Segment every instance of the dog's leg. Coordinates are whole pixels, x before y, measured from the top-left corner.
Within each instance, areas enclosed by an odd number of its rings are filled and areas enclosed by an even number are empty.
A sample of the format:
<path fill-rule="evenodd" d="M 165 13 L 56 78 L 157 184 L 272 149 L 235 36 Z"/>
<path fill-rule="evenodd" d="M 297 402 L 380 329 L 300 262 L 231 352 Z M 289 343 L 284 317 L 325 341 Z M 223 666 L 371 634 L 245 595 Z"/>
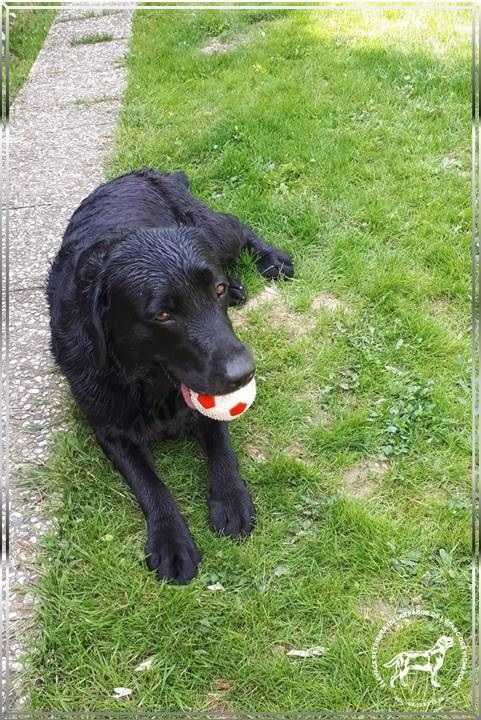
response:
<path fill-rule="evenodd" d="M 282 276 L 292 278 L 294 274 L 293 261 L 289 255 L 278 248 L 270 246 L 260 238 L 246 225 L 233 215 L 223 215 L 222 234 L 217 236 L 215 248 L 222 265 L 227 268 L 238 257 L 241 250 L 245 248 L 254 256 L 258 270 L 265 278 L 276 279 Z"/>
<path fill-rule="evenodd" d="M 249 227 L 242 225 L 242 230 L 243 246 L 247 248 L 254 256 L 258 270 L 265 278 L 276 279 L 282 276 L 288 278 L 292 278 L 294 274 L 294 270 L 292 258 L 286 253 L 275 247 L 270 246 L 258 237 Z"/>
<path fill-rule="evenodd" d="M 195 575 L 200 561 L 200 555 L 191 537 L 187 526 L 166 486 L 157 477 L 149 450 L 145 447 L 134 443 L 126 437 L 114 436 L 97 429 L 96 438 L 106 454 L 125 479 L 134 493 L 144 513 L 147 524 L 147 536 L 146 551 L 148 568 L 156 571 L 158 578 L 186 585 Z"/>
<path fill-rule="evenodd" d="M 209 509 L 209 517 L 211 526 L 215 532 L 232 537 L 248 535 L 252 530 L 255 519 L 255 510 L 248 492 L 239 475 L 236 459 L 232 447 L 227 423 L 218 422 L 203 416 L 199 416 L 196 434 L 207 456 L 208 464 L 209 487 L 207 500 Z"/>

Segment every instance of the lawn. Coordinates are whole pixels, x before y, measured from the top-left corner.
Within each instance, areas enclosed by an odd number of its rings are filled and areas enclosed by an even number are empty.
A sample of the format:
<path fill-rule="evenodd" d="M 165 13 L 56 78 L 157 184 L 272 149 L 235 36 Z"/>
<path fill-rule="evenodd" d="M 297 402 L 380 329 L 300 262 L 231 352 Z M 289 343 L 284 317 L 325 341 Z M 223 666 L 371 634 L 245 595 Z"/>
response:
<path fill-rule="evenodd" d="M 56 10 L 17 8 L 9 13 L 9 93 L 10 103 L 13 102 L 18 92 L 27 78 L 31 67 L 39 52 L 48 33 L 51 24 L 56 14 Z M 5 33 L 5 7 L 2 5 L 3 21 L 2 29 Z M 5 70 L 3 70 L 3 78 L 5 81 Z M 58 4 L 52 1 L 51 5 Z"/>
<path fill-rule="evenodd" d="M 50 468 L 37 479 L 49 493 L 62 496 L 57 535 L 45 539 L 38 609 L 39 638 L 32 649 L 26 672 L 32 710 L 299 711 L 408 709 L 378 685 L 371 669 L 371 645 L 384 622 L 403 609 L 435 610 L 455 623 L 470 644 L 470 154 L 470 12 L 424 8 L 399 10 L 237 11 L 137 11 L 128 68 L 128 85 L 108 177 L 145 165 L 188 172 L 194 193 L 214 208 L 236 214 L 268 241 L 293 254 L 297 279 L 268 287 L 246 255 L 238 265 L 252 300 L 231 314 L 240 336 L 255 351 L 259 394 L 253 409 L 231 426 L 241 470 L 256 503 L 259 519 L 253 535 L 242 544 L 215 537 L 208 531 L 205 504 L 206 468 L 198 448 L 191 442 L 166 443 L 156 449 L 156 465 L 178 501 L 204 558 L 199 576 L 187 588 L 159 584 L 143 565 L 144 521 L 124 482 L 110 467 L 74 410 L 70 432 L 56 437 Z M 443 669 L 443 709 L 469 709 L 470 674 L 454 689 L 455 663 L 451 659 Z M 287 656 L 287 650 L 324 646 L 324 655 L 302 659 Z M 415 692 L 427 711 L 437 697 L 425 682 Z M 201 52 L 216 38 L 225 52 Z M 133 691 L 121 700 L 112 697 L 116 686 Z M 146 659 L 151 669 L 135 670 Z"/>

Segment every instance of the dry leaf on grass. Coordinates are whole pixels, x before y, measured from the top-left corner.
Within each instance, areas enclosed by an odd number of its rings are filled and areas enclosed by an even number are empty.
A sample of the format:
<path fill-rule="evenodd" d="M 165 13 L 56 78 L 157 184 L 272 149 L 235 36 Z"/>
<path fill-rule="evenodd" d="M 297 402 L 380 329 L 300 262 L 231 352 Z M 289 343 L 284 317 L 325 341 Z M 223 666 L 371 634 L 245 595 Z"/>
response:
<path fill-rule="evenodd" d="M 326 651 L 325 647 L 319 646 L 315 646 L 308 649 L 302 650 L 292 649 L 287 652 L 287 656 L 293 657 L 306 658 L 324 655 Z"/>
<path fill-rule="evenodd" d="M 277 566 L 273 571 L 273 575 L 276 577 L 280 577 L 282 576 L 289 575 L 291 571 L 289 567 L 283 566 Z"/>
<path fill-rule="evenodd" d="M 133 691 L 129 688 L 121 687 L 116 687 L 118 688 L 114 688 L 114 693 L 112 697 L 119 699 L 131 696 Z"/>
<path fill-rule="evenodd" d="M 225 589 L 223 585 L 219 582 L 217 582 L 215 583 L 207 586 L 207 588 L 208 590 L 213 592 L 218 591 L 224 591 Z"/>
<path fill-rule="evenodd" d="M 155 656 L 152 656 L 144 660 L 135 667 L 135 672 L 140 672 L 151 669 L 152 666 L 155 660 Z"/>

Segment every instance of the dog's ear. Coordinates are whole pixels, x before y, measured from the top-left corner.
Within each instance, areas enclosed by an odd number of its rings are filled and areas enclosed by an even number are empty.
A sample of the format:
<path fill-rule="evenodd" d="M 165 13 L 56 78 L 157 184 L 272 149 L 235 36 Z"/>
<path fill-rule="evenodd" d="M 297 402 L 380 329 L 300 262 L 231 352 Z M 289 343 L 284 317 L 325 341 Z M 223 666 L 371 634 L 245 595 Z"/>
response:
<path fill-rule="evenodd" d="M 109 304 L 107 291 L 103 277 L 101 277 L 95 287 L 91 297 L 91 308 L 90 323 L 91 329 L 89 333 L 93 348 L 94 359 L 98 368 L 105 367 L 107 360 L 107 350 L 106 327 L 105 319 Z"/>
<path fill-rule="evenodd" d="M 83 306 L 87 333 L 91 344 L 95 365 L 100 369 L 106 365 L 107 357 L 106 317 L 110 302 L 107 283 L 108 269 L 108 262 L 111 249 L 122 239 L 119 233 L 111 236 L 102 238 L 102 240 L 94 244 L 82 253 L 78 261 L 76 271 L 76 281 L 79 300 Z"/>

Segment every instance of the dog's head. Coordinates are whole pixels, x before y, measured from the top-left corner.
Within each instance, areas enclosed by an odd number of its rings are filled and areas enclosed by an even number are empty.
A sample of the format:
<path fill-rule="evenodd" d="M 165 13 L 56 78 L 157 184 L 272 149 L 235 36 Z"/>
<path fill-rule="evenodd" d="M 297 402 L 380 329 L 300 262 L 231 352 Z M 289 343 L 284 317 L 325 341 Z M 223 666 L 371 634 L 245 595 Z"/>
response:
<path fill-rule="evenodd" d="M 141 229 L 128 234 L 111 248 L 104 261 L 94 299 L 92 323 L 99 359 L 105 358 L 109 342 L 117 360 L 130 372 L 139 375 L 161 365 L 174 380 L 198 392 L 219 395 L 234 391 L 248 382 L 255 372 L 252 354 L 235 335 L 227 314 L 228 300 L 228 281 L 214 253 L 199 229 L 186 227 L 156 229 Z"/>

